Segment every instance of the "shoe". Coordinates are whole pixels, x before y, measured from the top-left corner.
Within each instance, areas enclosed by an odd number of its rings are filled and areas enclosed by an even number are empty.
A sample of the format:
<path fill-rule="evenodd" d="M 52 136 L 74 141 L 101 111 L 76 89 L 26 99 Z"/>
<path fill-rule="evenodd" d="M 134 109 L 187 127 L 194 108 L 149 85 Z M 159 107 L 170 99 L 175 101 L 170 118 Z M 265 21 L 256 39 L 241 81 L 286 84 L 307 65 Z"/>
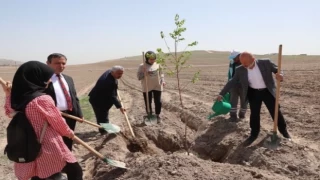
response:
<path fill-rule="evenodd" d="M 282 133 L 283 137 L 289 139 L 291 139 L 291 137 L 287 131 L 286 131 Z"/>
<path fill-rule="evenodd" d="M 99 128 L 99 131 L 101 135 L 103 135 L 107 134 L 107 131 L 105 129 L 101 128 Z"/>
<path fill-rule="evenodd" d="M 232 122 L 236 122 L 237 121 L 237 117 L 235 116 L 230 116 L 230 118 L 228 120 Z"/>
<path fill-rule="evenodd" d="M 245 113 L 239 113 L 238 117 L 239 115 L 239 119 L 245 119 Z"/>
<path fill-rule="evenodd" d="M 158 115 L 156 115 L 157 119 L 157 123 L 160 124 L 161 122 L 161 117 Z"/>
<path fill-rule="evenodd" d="M 60 172 L 55 174 L 54 174 L 47 178 L 45 179 L 48 180 L 68 180 L 68 178 L 61 173 Z"/>
<path fill-rule="evenodd" d="M 249 136 L 243 143 L 244 146 L 249 146 L 250 145 L 256 140 L 258 136 Z"/>

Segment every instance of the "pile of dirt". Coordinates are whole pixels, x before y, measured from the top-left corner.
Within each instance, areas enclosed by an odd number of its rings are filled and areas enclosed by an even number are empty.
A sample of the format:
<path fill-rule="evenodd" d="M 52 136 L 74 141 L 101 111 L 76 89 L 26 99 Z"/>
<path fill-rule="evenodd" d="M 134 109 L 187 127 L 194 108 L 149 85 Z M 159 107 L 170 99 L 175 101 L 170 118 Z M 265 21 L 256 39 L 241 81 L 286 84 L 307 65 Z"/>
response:
<path fill-rule="evenodd" d="M 240 180 L 263 179 L 265 180 L 270 179 L 289 179 L 283 176 L 274 174 L 267 171 L 260 170 L 256 168 L 244 168 L 238 165 L 224 164 L 201 160 L 195 156 L 177 153 L 173 153 L 175 154 L 160 156 L 141 156 L 135 159 L 135 161 L 130 163 L 132 169 L 128 170 L 119 170 L 113 169 L 113 174 L 107 173 L 103 176 L 95 176 L 94 179 L 99 180 L 111 179 L 116 178 L 120 180 L 124 179 L 128 180 L 132 180 L 141 179 L 139 180 L 150 179 L 158 180 L 167 179 L 177 179 L 186 180 L 197 179 L 201 180 L 224 179 L 242 179 Z"/>

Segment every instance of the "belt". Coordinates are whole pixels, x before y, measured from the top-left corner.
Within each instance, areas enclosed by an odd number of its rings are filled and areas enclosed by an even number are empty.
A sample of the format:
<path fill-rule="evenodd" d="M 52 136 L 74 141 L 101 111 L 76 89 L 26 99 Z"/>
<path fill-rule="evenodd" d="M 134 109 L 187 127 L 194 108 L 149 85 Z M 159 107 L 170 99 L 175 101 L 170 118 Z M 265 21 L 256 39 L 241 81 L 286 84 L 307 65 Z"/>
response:
<path fill-rule="evenodd" d="M 257 89 L 249 87 L 250 89 L 260 91 L 267 90 L 267 88 L 261 88 Z"/>
<path fill-rule="evenodd" d="M 67 113 L 70 111 L 66 110 L 65 110 L 60 112 Z"/>

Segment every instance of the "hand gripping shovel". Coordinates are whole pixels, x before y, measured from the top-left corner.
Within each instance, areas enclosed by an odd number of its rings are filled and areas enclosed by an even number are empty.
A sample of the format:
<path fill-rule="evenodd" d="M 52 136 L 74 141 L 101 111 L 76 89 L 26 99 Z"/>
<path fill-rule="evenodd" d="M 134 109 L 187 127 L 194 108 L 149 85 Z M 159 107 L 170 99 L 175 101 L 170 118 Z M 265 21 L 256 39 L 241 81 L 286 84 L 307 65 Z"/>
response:
<path fill-rule="evenodd" d="M 105 157 L 94 149 L 84 142 L 79 138 L 76 136 L 74 136 L 73 140 L 77 142 L 83 146 L 98 157 L 105 162 L 112 166 L 119 167 L 119 168 L 128 169 L 126 166 L 127 165 L 123 162 L 118 161 L 110 159 L 109 159 Z"/>
<path fill-rule="evenodd" d="M 280 88 L 280 80 L 277 80 L 276 95 L 275 108 L 274 117 L 274 121 L 273 132 L 271 136 L 271 141 L 269 142 L 267 142 L 267 147 L 271 149 L 276 149 L 278 147 L 280 140 L 277 134 L 278 124 L 278 114 L 279 106 Z M 282 53 L 282 45 L 279 45 L 278 60 L 278 73 L 282 72 L 281 71 L 281 67 Z"/>
<path fill-rule="evenodd" d="M 104 129 L 109 133 L 116 133 L 120 132 L 120 127 L 116 125 L 109 123 L 100 123 L 100 125 L 96 124 L 91 122 L 69 114 L 61 112 L 61 115 L 69 118 L 80 122 L 83 123 L 83 122 L 98 128 Z"/>
<path fill-rule="evenodd" d="M 157 118 L 154 114 L 153 116 L 151 112 L 150 114 L 149 98 L 148 81 L 148 76 L 147 72 L 144 72 L 145 87 L 146 93 L 146 100 L 147 112 L 147 116 L 143 116 L 144 122 L 146 125 L 150 125 L 153 123 L 151 122 L 156 122 Z M 145 61 L 145 56 L 144 52 L 142 52 L 143 62 L 144 67 L 146 66 Z"/>

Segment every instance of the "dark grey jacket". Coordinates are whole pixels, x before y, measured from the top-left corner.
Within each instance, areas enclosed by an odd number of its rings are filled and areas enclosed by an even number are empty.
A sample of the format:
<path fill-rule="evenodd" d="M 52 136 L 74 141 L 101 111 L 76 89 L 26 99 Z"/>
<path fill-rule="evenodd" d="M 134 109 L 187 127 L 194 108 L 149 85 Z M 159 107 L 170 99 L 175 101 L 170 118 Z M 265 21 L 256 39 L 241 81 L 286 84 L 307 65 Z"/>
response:
<path fill-rule="evenodd" d="M 261 72 L 264 81 L 267 87 L 271 94 L 275 97 L 276 88 L 272 73 L 277 73 L 278 69 L 276 65 L 269 59 L 256 59 L 256 64 L 259 68 Z M 248 75 L 248 71 L 245 67 L 241 66 L 237 67 L 235 73 L 235 74 L 231 80 L 226 84 L 219 94 L 223 97 L 229 90 L 235 86 L 236 86 L 237 82 L 240 82 L 242 86 L 243 90 L 243 94 L 241 94 L 245 97 L 247 97 L 248 88 L 249 86 Z"/>

